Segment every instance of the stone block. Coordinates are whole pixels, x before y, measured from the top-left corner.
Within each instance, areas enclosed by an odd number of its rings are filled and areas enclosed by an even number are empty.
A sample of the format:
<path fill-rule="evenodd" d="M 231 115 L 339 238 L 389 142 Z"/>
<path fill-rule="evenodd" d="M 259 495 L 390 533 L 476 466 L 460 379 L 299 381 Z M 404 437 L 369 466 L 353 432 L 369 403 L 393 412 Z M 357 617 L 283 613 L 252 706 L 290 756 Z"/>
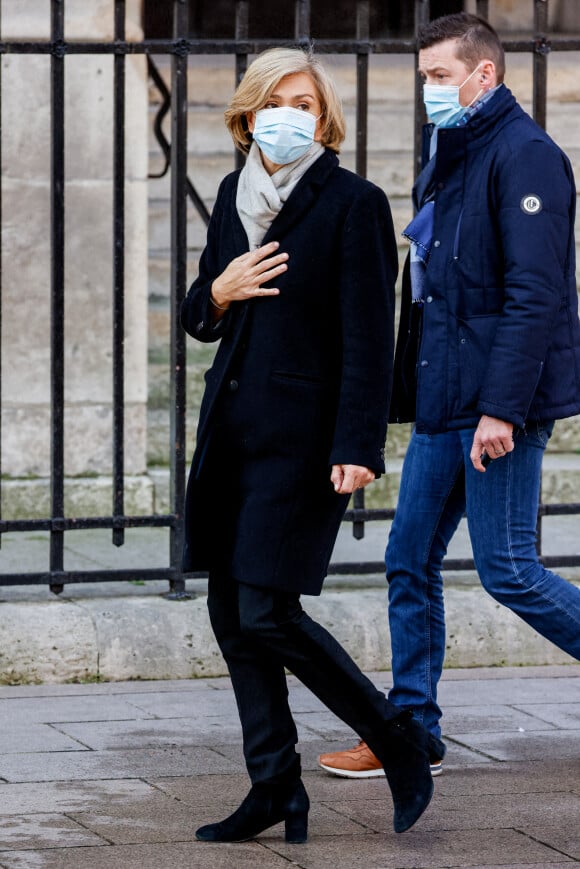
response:
<path fill-rule="evenodd" d="M 25 519 L 41 519 L 51 515 L 51 494 L 49 477 L 35 479 L 5 480 L 2 484 L 3 518 L 7 520 Z M 80 478 L 66 478 L 64 484 L 65 516 L 70 517 L 97 516 L 111 516 L 113 500 L 113 484 L 110 477 L 82 477 Z M 154 511 L 154 502 L 155 494 L 152 481 L 147 475 L 126 477 L 124 490 L 125 512 L 129 515 L 151 515 Z"/>
<path fill-rule="evenodd" d="M 114 36 L 114 0 L 92 0 L 88 6 L 85 0 L 67 0 L 65 20 L 65 39 L 70 40 L 111 40 Z M 4 39 L 49 39 L 51 34 L 50 4 L 40 4 L 35 0 L 3 0 L 2 34 Z M 127 0 L 126 36 L 129 41 L 135 41 L 144 37 L 141 25 L 141 0 Z"/>
<path fill-rule="evenodd" d="M 90 613 L 98 629 L 99 657 L 99 671 L 103 679 L 141 678 L 146 679 L 189 678 L 225 672 L 223 660 L 207 618 L 205 600 L 197 599 L 176 604 L 156 599 L 123 599 L 103 601 L 83 601 L 83 608 Z"/>
<path fill-rule="evenodd" d="M 33 604 L 3 602 L 2 607 L 2 618 L 0 622 L 0 681 L 5 684 L 58 682 L 64 680 L 80 680 L 90 677 L 98 670 L 98 651 L 94 627 L 89 614 L 70 603 L 57 602 L 53 605 L 41 606 Z"/>

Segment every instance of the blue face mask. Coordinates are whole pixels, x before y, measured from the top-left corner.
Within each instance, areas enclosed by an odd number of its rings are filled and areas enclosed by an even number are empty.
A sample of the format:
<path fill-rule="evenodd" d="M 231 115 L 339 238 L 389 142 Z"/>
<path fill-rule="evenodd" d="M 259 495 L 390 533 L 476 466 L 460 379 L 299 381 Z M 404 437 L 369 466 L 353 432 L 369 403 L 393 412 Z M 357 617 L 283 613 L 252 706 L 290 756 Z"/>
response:
<path fill-rule="evenodd" d="M 277 107 L 266 109 L 262 109 L 256 112 L 255 123 L 253 137 L 261 150 L 274 164 L 285 165 L 297 160 L 307 152 L 314 140 L 317 118 L 308 112 L 290 107 Z"/>
<path fill-rule="evenodd" d="M 465 80 L 461 85 L 435 85 L 423 84 L 423 98 L 427 115 L 430 121 L 438 127 L 451 127 L 457 124 L 465 114 L 467 110 L 481 95 L 482 91 L 477 94 L 468 106 L 461 106 L 459 99 L 459 91 L 471 78 L 478 71 L 479 65 Z"/>

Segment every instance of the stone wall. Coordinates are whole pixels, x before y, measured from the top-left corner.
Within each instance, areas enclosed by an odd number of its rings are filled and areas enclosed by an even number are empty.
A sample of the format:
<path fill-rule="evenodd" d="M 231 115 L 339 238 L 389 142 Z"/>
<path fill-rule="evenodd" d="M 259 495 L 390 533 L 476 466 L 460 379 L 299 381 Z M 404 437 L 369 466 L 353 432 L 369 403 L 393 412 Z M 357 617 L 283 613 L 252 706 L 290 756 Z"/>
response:
<path fill-rule="evenodd" d="M 2 59 L 2 182 L 3 188 L 2 473 L 12 477 L 47 476 L 50 467 L 50 56 L 6 55 Z M 66 115 L 65 390 L 65 470 L 66 476 L 111 474 L 112 464 L 112 205 L 113 57 L 70 55 L 65 58 Z M 127 473 L 140 474 L 146 470 L 147 337 L 147 77 L 144 57 L 127 58 L 126 173 L 126 330 L 125 341 Z M 113 38 L 113 0 L 66 0 L 66 40 L 104 40 Z M 50 4 L 29 0 L 4 0 L 2 7 L 2 38 L 50 39 Z M 141 0 L 129 0 L 127 39 L 141 39 Z"/>

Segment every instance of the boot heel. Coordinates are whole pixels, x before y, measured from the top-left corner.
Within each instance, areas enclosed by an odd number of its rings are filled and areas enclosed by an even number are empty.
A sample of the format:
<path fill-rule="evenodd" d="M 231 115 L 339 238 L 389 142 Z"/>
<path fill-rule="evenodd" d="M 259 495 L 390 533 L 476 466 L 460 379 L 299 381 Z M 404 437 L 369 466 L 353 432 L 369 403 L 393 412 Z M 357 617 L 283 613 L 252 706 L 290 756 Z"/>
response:
<path fill-rule="evenodd" d="M 307 841 L 308 825 L 308 811 L 289 815 L 285 820 L 285 840 L 289 843 L 303 843 Z"/>

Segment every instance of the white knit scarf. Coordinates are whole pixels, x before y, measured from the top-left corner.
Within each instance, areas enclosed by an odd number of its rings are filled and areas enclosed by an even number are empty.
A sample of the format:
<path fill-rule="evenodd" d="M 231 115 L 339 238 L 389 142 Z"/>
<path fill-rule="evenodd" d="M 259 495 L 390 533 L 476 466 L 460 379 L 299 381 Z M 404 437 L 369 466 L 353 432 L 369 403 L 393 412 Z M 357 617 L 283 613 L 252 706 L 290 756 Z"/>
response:
<path fill-rule="evenodd" d="M 308 169 L 323 153 L 324 147 L 318 142 L 314 142 L 304 156 L 293 162 L 282 167 L 270 176 L 264 167 L 259 147 L 253 141 L 245 165 L 240 173 L 237 190 L 236 205 L 239 216 L 248 238 L 250 250 L 259 247 L 273 220 L 280 211 L 298 182 Z"/>

